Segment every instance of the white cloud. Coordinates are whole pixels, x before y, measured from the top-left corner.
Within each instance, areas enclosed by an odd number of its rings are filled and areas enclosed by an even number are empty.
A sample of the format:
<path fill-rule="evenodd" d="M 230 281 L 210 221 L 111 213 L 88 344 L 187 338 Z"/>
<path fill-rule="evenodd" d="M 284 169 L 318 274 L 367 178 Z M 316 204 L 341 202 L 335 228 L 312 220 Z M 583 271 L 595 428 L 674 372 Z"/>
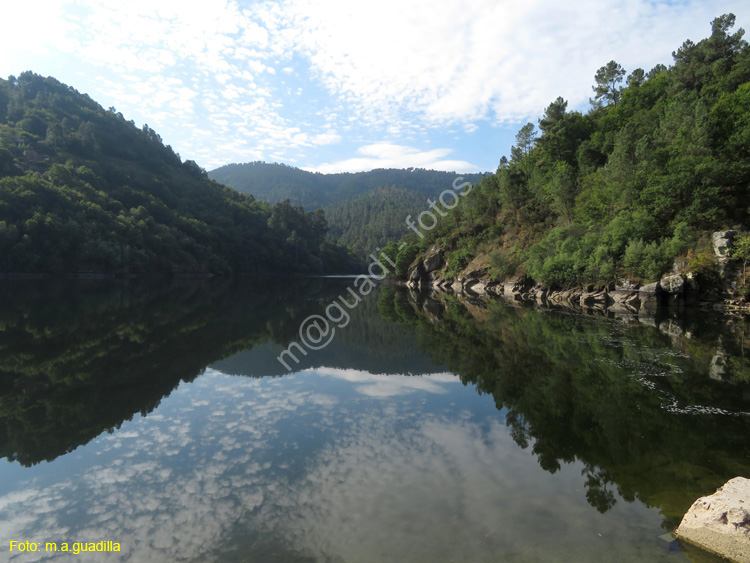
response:
<path fill-rule="evenodd" d="M 448 388 L 444 385 L 460 382 L 453 374 L 447 373 L 430 374 L 417 376 L 389 374 L 374 374 L 364 371 L 352 369 L 324 368 L 318 368 L 304 371 L 311 371 L 326 376 L 356 384 L 356 391 L 367 396 L 379 398 L 384 398 L 403 395 L 418 391 L 436 394 L 447 394 Z"/>
<path fill-rule="evenodd" d="M 378 143 L 361 146 L 357 151 L 361 156 L 330 163 L 326 163 L 316 166 L 304 167 L 305 170 L 316 172 L 329 173 L 366 171 L 378 168 L 406 168 L 413 167 L 448 171 L 471 172 L 476 172 L 480 170 L 477 166 L 467 161 L 446 159 L 453 149 L 444 148 L 422 151 L 413 147 L 386 143 Z"/>
<path fill-rule="evenodd" d="M 382 0 L 376 3 L 342 3 L 336 0 L 289 0 L 273 11 L 284 15 L 268 19 L 274 35 L 287 40 L 282 48 L 305 54 L 329 90 L 354 105 L 360 118 L 376 123 L 409 112 L 430 125 L 469 121 L 489 116 L 499 122 L 520 120 L 536 115 L 560 94 L 577 104 L 587 101 L 594 71 L 613 57 L 628 67 L 639 65 L 649 67 L 658 62 L 669 62 L 669 53 L 687 37 L 700 38 L 709 34 L 708 22 L 714 17 L 729 10 L 748 15 L 748 5 L 737 1 L 709 2 L 694 0 L 682 3 L 641 0 L 584 0 L 564 6 L 550 0 L 532 0 L 525 2 L 489 0 L 449 0 L 437 3 L 427 0 Z"/>
<path fill-rule="evenodd" d="M 35 21 L 32 38 L 21 24 L 9 25 L 0 38 L 1 68 L 14 75 L 36 63 L 53 75 L 69 64 L 67 79 L 75 88 L 81 75 L 91 96 L 107 106 L 113 104 L 128 117 L 159 126 L 158 132 L 188 159 L 200 155 L 200 164 L 209 168 L 231 161 L 281 155 L 291 160 L 304 148 L 305 161 L 319 162 L 317 147 L 338 145 L 333 162 L 311 166 L 320 171 L 359 170 L 380 166 L 426 166 L 447 169 L 477 170 L 469 162 L 445 160 L 448 149 L 424 152 L 406 147 L 388 154 L 347 156 L 347 147 L 376 141 L 398 147 L 407 142 L 425 143 L 448 127 L 474 134 L 479 120 L 498 125 L 533 120 L 560 94 L 570 101 L 570 107 L 585 107 L 596 69 L 613 58 L 629 69 L 670 62 L 670 53 L 685 39 L 706 37 L 712 17 L 731 11 L 738 16 L 738 25 L 748 25 L 750 5 L 741 0 L 583 0 L 565 5 L 549 0 L 478 0 L 343 2 L 336 0 L 283 0 L 279 2 L 214 0 L 188 4 L 174 0 L 91 0 L 13 4 L 6 8 L 8 22 Z M 208 127 L 211 137 L 191 133 Z M 106 74 L 101 81 L 87 77 Z"/>

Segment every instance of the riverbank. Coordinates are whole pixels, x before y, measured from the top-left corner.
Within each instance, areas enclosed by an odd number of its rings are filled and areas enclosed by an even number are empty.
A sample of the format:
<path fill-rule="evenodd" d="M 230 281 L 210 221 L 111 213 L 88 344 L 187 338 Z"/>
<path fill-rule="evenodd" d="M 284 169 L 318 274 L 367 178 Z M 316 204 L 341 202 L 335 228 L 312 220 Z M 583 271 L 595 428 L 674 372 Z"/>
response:
<path fill-rule="evenodd" d="M 627 314 L 637 314 L 642 310 L 649 311 L 661 306 L 676 307 L 697 307 L 735 314 L 750 314 L 750 301 L 739 290 L 743 284 L 741 268 L 729 258 L 736 231 L 714 232 L 712 239 L 715 257 L 703 269 L 691 270 L 686 261 L 675 262 L 671 271 L 652 283 L 642 284 L 633 280 L 621 279 L 617 282 L 565 288 L 553 287 L 538 283 L 528 277 L 502 281 L 493 278 L 490 254 L 479 254 L 455 277 L 449 275 L 450 265 L 444 249 L 436 244 L 410 265 L 406 278 L 396 281 L 412 290 L 432 292 L 449 292 L 474 296 L 488 295 L 501 297 L 514 301 L 535 301 L 543 305 L 551 304 L 571 307 L 596 308 Z"/>
<path fill-rule="evenodd" d="M 472 297 L 490 296 L 517 302 L 535 302 L 545 307 L 553 305 L 578 309 L 597 309 L 614 313 L 638 315 L 643 312 L 653 312 L 660 307 L 694 307 L 735 314 L 750 314 L 750 303 L 741 299 L 728 296 L 703 296 L 696 291 L 684 290 L 677 292 L 663 287 L 660 282 L 641 286 L 636 284 L 620 285 L 589 286 L 566 289 L 553 289 L 529 280 L 499 282 L 485 278 L 463 279 L 422 278 L 417 280 L 397 280 L 396 283 L 416 291 L 431 293 L 450 293 Z"/>

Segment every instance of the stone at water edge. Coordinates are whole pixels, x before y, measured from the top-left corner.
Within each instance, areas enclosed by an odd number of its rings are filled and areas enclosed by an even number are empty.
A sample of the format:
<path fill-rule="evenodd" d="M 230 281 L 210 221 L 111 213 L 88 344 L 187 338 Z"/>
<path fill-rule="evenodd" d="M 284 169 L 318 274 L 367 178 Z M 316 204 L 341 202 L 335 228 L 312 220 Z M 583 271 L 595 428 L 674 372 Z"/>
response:
<path fill-rule="evenodd" d="M 665 292 L 672 294 L 682 294 L 685 290 L 686 282 L 686 278 L 680 274 L 671 275 L 665 276 L 660 280 L 659 285 Z"/>
<path fill-rule="evenodd" d="M 689 509 L 675 533 L 677 537 L 708 551 L 729 559 L 736 563 L 750 563 L 750 479 L 736 477 L 725 484 L 712 495 L 700 498 Z"/>

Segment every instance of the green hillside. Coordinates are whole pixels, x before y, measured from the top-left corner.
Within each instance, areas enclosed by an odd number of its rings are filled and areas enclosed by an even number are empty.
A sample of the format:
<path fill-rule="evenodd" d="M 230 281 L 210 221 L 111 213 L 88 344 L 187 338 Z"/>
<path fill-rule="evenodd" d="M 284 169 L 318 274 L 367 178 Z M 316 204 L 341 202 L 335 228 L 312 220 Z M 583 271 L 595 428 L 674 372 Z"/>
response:
<path fill-rule="evenodd" d="M 230 164 L 209 172 L 210 178 L 267 202 L 274 203 L 289 199 L 292 204 L 300 205 L 309 210 L 322 208 L 330 225 L 329 240 L 347 246 L 360 256 L 367 255 L 388 242 L 401 236 L 406 232 L 405 217 L 419 213 L 426 207 L 426 199 L 437 195 L 450 187 L 457 177 L 457 173 L 420 169 L 378 169 L 367 172 L 328 174 L 313 173 L 282 164 L 254 162 L 243 164 Z M 478 182 L 481 174 L 460 174 L 468 182 Z"/>
<path fill-rule="evenodd" d="M 327 225 L 322 212 L 307 212 L 286 202 L 272 206 L 212 181 L 194 161 L 184 161 L 146 124 L 141 130 L 112 108 L 105 110 L 90 98 L 55 80 L 28 73 L 0 81 L 0 273 L 54 273 L 72 274 L 83 271 L 119 273 L 157 273 L 307 271 L 349 271 L 351 261 L 346 252 L 326 240 Z"/>
<path fill-rule="evenodd" d="M 439 275 L 450 278 L 468 274 L 466 267 L 484 264 L 489 276 L 499 280 L 527 277 L 556 287 L 609 282 L 624 278 L 653 282 L 676 265 L 697 274 L 708 285 L 720 275 L 710 241 L 710 232 L 727 228 L 748 228 L 750 191 L 750 50 L 741 30 L 732 31 L 736 19 L 730 14 L 713 20 L 711 36 L 697 43 L 687 40 L 673 54 L 673 66 L 659 65 L 647 72 L 640 68 L 628 73 L 613 60 L 596 73 L 590 112 L 568 111 L 567 102 L 560 97 L 547 107 L 537 126 L 530 123 L 521 128 L 509 158 L 503 157 L 495 174 L 485 177 L 434 229 L 413 235 L 400 253 L 402 263 L 436 243 L 444 252 L 447 264 Z M 392 257 L 400 254 L 394 242 L 387 250 Z"/>
<path fill-rule="evenodd" d="M 292 204 L 302 206 L 309 210 L 322 207 L 327 208 L 350 201 L 375 189 L 394 187 L 426 196 L 430 196 L 450 187 L 457 173 L 414 168 L 408 169 L 377 169 L 366 172 L 324 174 L 310 172 L 284 164 L 260 162 L 253 162 L 243 164 L 229 164 L 208 172 L 210 178 L 264 201 L 274 203 L 289 199 Z M 480 179 L 482 174 L 461 174 L 467 181 L 474 182 Z"/>

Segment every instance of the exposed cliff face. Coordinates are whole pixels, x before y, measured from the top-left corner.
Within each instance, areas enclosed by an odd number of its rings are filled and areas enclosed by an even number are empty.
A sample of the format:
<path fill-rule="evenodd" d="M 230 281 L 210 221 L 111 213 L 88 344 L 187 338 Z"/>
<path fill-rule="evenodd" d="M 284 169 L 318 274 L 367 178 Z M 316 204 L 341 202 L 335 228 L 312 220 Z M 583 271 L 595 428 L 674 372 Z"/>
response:
<path fill-rule="evenodd" d="M 552 288 L 528 278 L 500 280 L 493 276 L 490 258 L 487 253 L 480 253 L 455 277 L 448 276 L 450 265 L 446 259 L 446 252 L 438 245 L 434 245 L 423 254 L 418 256 L 410 266 L 406 280 L 402 280 L 409 289 L 427 292 L 449 292 L 471 296 L 498 296 L 514 301 L 536 301 L 541 304 L 560 305 L 601 309 L 622 313 L 637 314 L 642 311 L 650 311 L 661 305 L 681 306 L 694 305 L 732 311 L 750 311 L 750 303 L 734 295 L 732 289 L 736 284 L 734 273 L 729 256 L 737 231 L 715 232 L 712 237 L 717 263 L 725 276 L 721 287 L 709 286 L 706 282 L 702 286 L 698 272 L 686 271 L 687 263 L 675 263 L 674 272 L 663 276 L 659 281 L 644 285 L 625 279 L 607 284 L 567 288 Z"/>

